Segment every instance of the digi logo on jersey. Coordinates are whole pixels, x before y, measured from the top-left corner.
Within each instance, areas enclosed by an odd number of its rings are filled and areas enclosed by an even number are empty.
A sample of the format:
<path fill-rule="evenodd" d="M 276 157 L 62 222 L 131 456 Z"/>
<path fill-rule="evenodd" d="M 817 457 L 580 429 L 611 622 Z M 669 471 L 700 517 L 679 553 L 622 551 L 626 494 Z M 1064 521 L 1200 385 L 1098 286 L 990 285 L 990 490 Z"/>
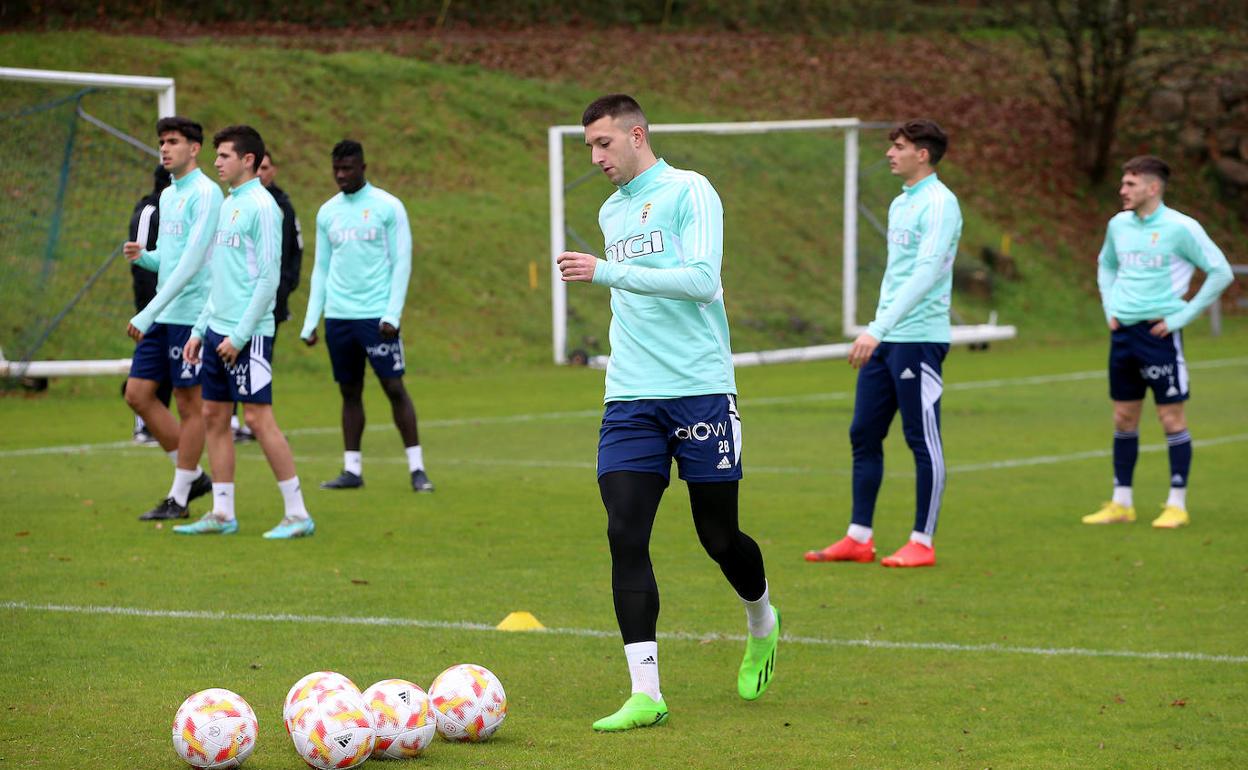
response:
<path fill-rule="evenodd" d="M 636 235 L 617 241 L 606 248 L 606 261 L 622 262 L 626 259 L 630 259 L 663 252 L 664 247 L 662 230 L 655 230 L 645 235 Z"/>
<path fill-rule="evenodd" d="M 329 235 L 331 242 L 334 246 L 339 246 L 350 241 L 374 241 L 380 239 L 381 235 L 380 229 L 375 227 L 367 228 L 347 227 L 331 231 Z"/>
<path fill-rule="evenodd" d="M 722 437 L 727 435 L 729 423 L 720 421 L 712 425 L 706 422 L 700 422 L 693 425 L 677 428 L 673 435 L 680 440 L 686 440 L 705 441 L 713 437 Z"/>
<path fill-rule="evenodd" d="M 162 221 L 160 224 L 160 233 L 181 236 L 184 232 L 185 228 L 185 224 L 180 221 Z"/>
<path fill-rule="evenodd" d="M 241 234 L 224 230 L 221 230 L 216 233 L 214 240 L 214 244 L 227 246 L 233 248 L 239 248 L 241 245 Z"/>
<path fill-rule="evenodd" d="M 1119 254 L 1119 261 L 1120 265 L 1125 266 L 1147 268 L 1159 268 L 1163 266 L 1165 261 L 1165 255 L 1161 254 L 1152 254 L 1148 252 L 1138 251 L 1127 251 Z"/>
<path fill-rule="evenodd" d="M 910 245 L 912 241 L 917 240 L 912 232 L 908 230 L 899 228 L 889 228 L 887 232 L 887 241 L 896 245 L 906 246 Z"/>

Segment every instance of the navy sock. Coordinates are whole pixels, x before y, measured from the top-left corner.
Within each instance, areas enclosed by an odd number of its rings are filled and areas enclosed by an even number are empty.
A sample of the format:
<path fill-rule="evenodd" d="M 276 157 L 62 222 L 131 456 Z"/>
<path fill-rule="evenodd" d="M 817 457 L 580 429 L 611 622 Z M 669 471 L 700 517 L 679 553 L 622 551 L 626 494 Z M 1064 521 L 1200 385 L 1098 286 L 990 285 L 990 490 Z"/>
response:
<path fill-rule="evenodd" d="M 1190 470 L 1192 455 L 1192 444 L 1190 434 L 1186 429 L 1176 433 L 1167 434 L 1167 440 L 1171 474 L 1170 487 L 1185 488 Z"/>
<path fill-rule="evenodd" d="M 1133 474 L 1139 451 L 1139 440 L 1137 431 L 1115 431 L 1113 442 L 1113 454 L 1114 486 L 1131 487 L 1133 482 Z"/>

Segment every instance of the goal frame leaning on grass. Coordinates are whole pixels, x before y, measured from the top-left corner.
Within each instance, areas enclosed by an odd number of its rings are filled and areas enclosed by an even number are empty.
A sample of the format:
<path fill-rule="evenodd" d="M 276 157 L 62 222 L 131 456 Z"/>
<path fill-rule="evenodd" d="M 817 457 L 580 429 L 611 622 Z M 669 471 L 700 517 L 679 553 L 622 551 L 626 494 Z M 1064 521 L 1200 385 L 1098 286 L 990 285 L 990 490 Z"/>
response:
<path fill-rule="evenodd" d="M 0 67 L 0 81 L 10 81 L 57 85 L 128 89 L 155 92 L 157 119 L 176 114 L 176 87 L 174 78 L 99 73 Z M 127 374 L 130 366 L 130 359 L 45 361 L 6 361 L 0 349 L 0 378 L 38 378 Z"/>
<path fill-rule="evenodd" d="M 737 135 L 783 132 L 839 130 L 843 132 L 845 149 L 842 212 L 842 312 L 841 327 L 843 336 L 852 339 L 867 329 L 857 319 L 858 265 L 858 236 L 859 130 L 870 128 L 877 129 L 891 124 L 869 123 L 853 117 L 823 119 L 665 124 L 651 124 L 650 133 Z M 548 128 L 550 216 L 550 252 L 553 361 L 557 364 L 568 364 L 567 327 L 567 289 L 557 265 L 557 258 L 566 248 L 568 234 L 565 207 L 564 137 L 583 135 L 584 128 L 579 125 L 556 125 Z M 847 357 L 850 343 L 832 343 L 812 346 L 733 353 L 735 366 L 745 366 Z M 1013 338 L 1018 334 L 1014 326 L 990 324 L 952 326 L 952 344 L 976 344 Z M 605 367 L 606 356 L 597 356 L 589 360 L 590 366 Z"/>

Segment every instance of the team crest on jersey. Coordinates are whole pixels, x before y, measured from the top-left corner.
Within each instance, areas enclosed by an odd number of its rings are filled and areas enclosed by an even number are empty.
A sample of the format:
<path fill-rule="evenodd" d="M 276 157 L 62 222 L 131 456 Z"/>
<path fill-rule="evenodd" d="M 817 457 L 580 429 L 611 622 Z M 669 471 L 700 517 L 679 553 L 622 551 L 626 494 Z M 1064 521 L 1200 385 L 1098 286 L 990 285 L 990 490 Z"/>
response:
<path fill-rule="evenodd" d="M 1156 245 L 1159 239 L 1159 232 L 1153 232 L 1151 235 L 1151 244 Z"/>
<path fill-rule="evenodd" d="M 230 224 L 235 224 L 241 212 L 241 209 L 235 209 L 232 214 L 230 220 Z"/>
<path fill-rule="evenodd" d="M 647 223 L 652 207 L 652 203 L 648 202 L 644 204 L 644 205 L 641 211 L 640 218 L 640 224 L 644 225 Z"/>
<path fill-rule="evenodd" d="M 370 209 L 364 209 L 362 214 L 362 218 L 364 222 L 368 222 L 370 215 Z"/>
<path fill-rule="evenodd" d="M 179 200 L 176 208 L 179 212 L 183 209 L 187 200 L 188 199 L 184 198 Z"/>

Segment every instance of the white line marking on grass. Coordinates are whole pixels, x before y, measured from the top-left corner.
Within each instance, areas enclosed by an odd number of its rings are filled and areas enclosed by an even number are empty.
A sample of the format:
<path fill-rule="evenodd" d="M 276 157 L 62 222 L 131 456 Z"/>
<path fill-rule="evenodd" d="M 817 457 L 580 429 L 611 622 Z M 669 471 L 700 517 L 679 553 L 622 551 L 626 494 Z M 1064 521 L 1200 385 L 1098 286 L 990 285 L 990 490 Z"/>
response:
<path fill-rule="evenodd" d="M 422 420 L 421 425 L 427 427 L 480 426 L 601 417 L 602 408 L 593 409 L 479 417 Z M 1104 370 L 1087 371 L 1026 377 L 949 383 L 944 384 L 947 391 L 985 389 L 1095 379 L 1106 376 Z M 0 458 L 20 457 L 50 454 L 76 454 L 102 450 L 131 448 L 136 445 L 129 441 L 37 447 L 0 451 Z M 795 404 L 833 400 L 842 400 L 852 397 L 852 391 L 741 399 L 744 406 L 761 406 Z M 1248 364 L 1248 357 L 1204 361 L 1188 364 L 1188 370 L 1216 369 Z M 336 435 L 341 431 L 340 426 L 295 428 L 284 432 L 289 436 Z M 393 428 L 388 424 L 373 424 L 365 427 L 369 431 L 387 431 Z"/>
<path fill-rule="evenodd" d="M 1060 455 L 1045 455 L 1026 458 L 1018 458 L 951 466 L 947 469 L 949 473 L 1004 469 L 1052 464 L 1088 459 L 1108 457 L 1112 455 L 1112 449 L 1101 449 Z M 1191 441 L 1194 447 L 1201 448 L 1241 442 L 1248 440 L 1248 433 L 1244 433 Z M 1153 453 L 1169 450 L 1166 444 L 1139 445 L 1139 451 Z"/>
<path fill-rule="evenodd" d="M 161 610 L 127 607 L 89 605 L 33 604 L 25 602 L 0 601 L 0 608 L 8 610 L 166 619 L 183 619 L 212 621 L 380 626 L 473 631 L 497 631 L 494 625 L 462 621 L 442 621 L 387 617 L 302 615 L 181 610 Z M 992 644 L 964 644 L 944 642 L 896 642 L 872 639 L 838 639 L 786 635 L 782 638 L 789 644 L 895 650 L 914 650 L 977 653 L 1019 654 L 1052 657 L 1098 657 L 1143 660 L 1170 660 L 1248 665 L 1248 656 L 1224 655 L 1189 652 L 1106 650 L 1071 647 L 1033 647 Z M 618 632 L 594 629 L 554 627 L 532 633 L 594 638 L 618 638 Z M 745 640 L 745 635 L 660 632 L 658 638 L 687 641 L 719 640 L 739 642 Z"/>

